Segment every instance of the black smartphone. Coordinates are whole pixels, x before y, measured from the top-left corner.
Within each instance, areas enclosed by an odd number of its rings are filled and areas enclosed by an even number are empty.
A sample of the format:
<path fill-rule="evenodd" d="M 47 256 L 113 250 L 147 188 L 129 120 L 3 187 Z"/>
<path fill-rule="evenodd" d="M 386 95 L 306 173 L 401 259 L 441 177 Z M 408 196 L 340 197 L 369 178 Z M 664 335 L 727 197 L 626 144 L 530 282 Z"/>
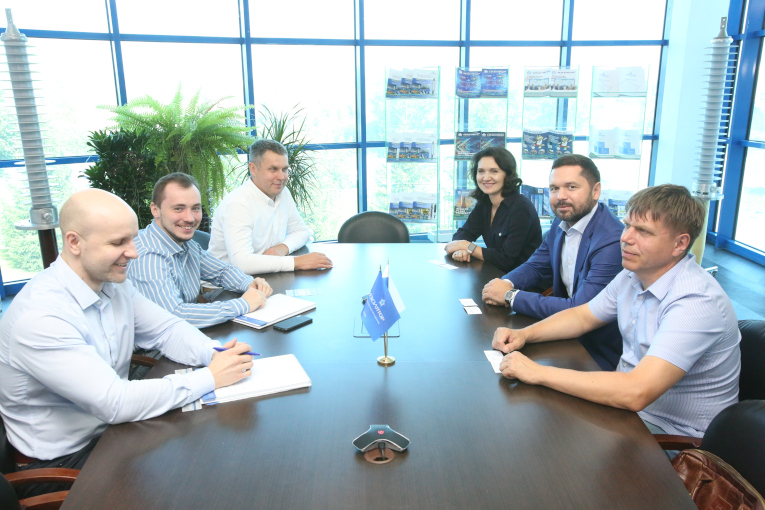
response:
<path fill-rule="evenodd" d="M 301 327 L 308 324 L 312 323 L 312 318 L 303 316 L 296 316 L 279 322 L 274 325 L 274 329 L 279 331 L 286 332 L 292 331 Z"/>

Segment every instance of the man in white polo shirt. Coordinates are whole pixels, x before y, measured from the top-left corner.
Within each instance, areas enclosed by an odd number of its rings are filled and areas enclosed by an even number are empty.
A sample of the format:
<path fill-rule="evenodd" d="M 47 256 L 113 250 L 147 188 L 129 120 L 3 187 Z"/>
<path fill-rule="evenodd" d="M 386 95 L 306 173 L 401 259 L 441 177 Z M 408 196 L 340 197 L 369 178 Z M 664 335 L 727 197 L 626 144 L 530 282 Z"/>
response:
<path fill-rule="evenodd" d="M 506 353 L 500 366 L 503 376 L 532 384 L 538 384 L 594 402 L 636 411 L 652 432 L 702 437 L 711 420 L 722 410 L 738 401 L 738 382 L 740 370 L 740 336 L 736 316 L 730 300 L 715 279 L 699 266 L 688 252 L 702 228 L 706 210 L 683 186 L 667 184 L 638 191 L 627 203 L 621 242 L 623 271 L 602 291 L 588 303 L 562 311 L 540 322 L 521 330 L 497 329 L 492 346 Z M 615 372 L 579 372 L 536 364 L 518 351 L 527 343 L 577 337 L 614 320 L 618 321 L 623 341 L 623 352 Z"/>
<path fill-rule="evenodd" d="M 289 168 L 286 148 L 276 141 L 261 139 L 252 144 L 249 155 L 250 178 L 241 186 L 227 195 L 216 209 L 208 251 L 217 258 L 233 265 L 250 275 L 285 271 L 313 269 L 330 269 L 333 263 L 323 254 L 315 252 L 293 257 L 287 255 L 307 244 L 310 234 L 298 211 L 291 195 L 285 185 L 289 177 Z"/>

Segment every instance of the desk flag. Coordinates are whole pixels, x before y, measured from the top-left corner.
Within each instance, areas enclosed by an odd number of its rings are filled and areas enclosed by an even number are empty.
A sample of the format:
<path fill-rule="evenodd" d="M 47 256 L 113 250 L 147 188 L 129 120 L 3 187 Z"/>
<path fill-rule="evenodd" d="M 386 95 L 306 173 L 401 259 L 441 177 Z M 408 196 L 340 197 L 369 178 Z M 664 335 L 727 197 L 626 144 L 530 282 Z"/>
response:
<path fill-rule="evenodd" d="M 380 271 L 366 300 L 361 315 L 362 320 L 373 341 L 381 337 L 384 333 L 388 331 L 393 324 L 400 319 L 400 313 L 404 310 L 404 306 L 399 294 L 388 274 L 388 268 L 386 267 L 385 275 Z"/>

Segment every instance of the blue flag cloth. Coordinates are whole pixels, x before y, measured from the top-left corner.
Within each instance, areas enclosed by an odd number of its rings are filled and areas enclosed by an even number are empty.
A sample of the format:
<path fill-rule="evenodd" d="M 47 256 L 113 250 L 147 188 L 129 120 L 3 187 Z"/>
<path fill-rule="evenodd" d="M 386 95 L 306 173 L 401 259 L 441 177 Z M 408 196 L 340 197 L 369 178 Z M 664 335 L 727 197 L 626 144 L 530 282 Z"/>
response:
<path fill-rule="evenodd" d="M 380 271 L 377 277 L 364 305 L 361 315 L 362 320 L 373 341 L 381 337 L 394 323 L 400 319 L 400 314 L 395 302 L 388 289 L 387 282 L 383 279 L 383 275 Z"/>

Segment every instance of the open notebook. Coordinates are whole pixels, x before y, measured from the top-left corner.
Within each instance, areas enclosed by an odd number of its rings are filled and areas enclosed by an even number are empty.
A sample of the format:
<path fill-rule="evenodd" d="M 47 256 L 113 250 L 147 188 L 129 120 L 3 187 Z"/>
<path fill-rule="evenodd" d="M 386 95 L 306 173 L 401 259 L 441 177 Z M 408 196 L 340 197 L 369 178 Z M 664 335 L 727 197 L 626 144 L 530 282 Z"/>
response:
<path fill-rule="evenodd" d="M 275 323 L 313 309 L 317 306 L 314 302 L 282 294 L 274 294 L 268 298 L 264 306 L 254 311 L 247 314 L 241 315 L 233 319 L 234 322 L 257 329 L 262 329 Z"/>
<path fill-rule="evenodd" d="M 203 396 L 201 400 L 203 404 L 213 404 L 272 394 L 311 386 L 311 381 L 301 365 L 293 354 L 289 354 L 260 359 L 253 361 L 252 374 L 251 376 L 227 387 L 219 388 Z"/>

